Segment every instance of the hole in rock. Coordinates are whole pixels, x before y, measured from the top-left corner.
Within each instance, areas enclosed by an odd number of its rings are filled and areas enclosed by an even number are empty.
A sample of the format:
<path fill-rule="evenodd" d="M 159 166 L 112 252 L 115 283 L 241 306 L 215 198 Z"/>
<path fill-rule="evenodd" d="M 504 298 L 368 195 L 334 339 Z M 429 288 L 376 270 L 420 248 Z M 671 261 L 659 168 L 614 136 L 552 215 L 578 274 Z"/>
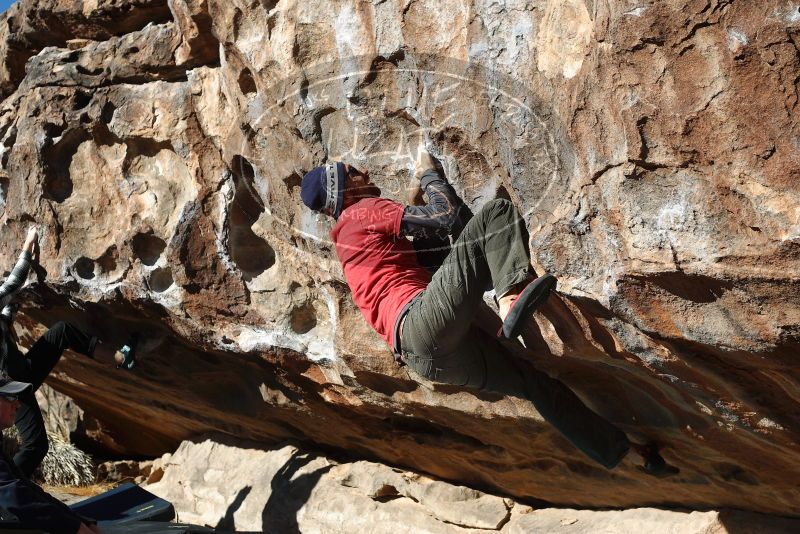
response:
<path fill-rule="evenodd" d="M 165 150 L 174 151 L 174 147 L 170 141 L 159 141 L 151 138 L 135 137 L 126 140 L 128 160 L 132 160 L 138 156 L 142 156 L 150 158 L 156 157 L 161 151 Z"/>
<path fill-rule="evenodd" d="M 267 29 L 268 35 L 271 35 L 275 29 L 275 28 L 277 24 L 277 13 L 273 13 L 273 14 L 267 17 Z"/>
<path fill-rule="evenodd" d="M 393 55 L 393 59 L 388 59 L 381 55 L 378 55 L 373 59 L 368 72 L 364 78 L 362 84 L 365 86 L 373 84 L 383 72 L 391 72 L 391 71 L 397 68 L 397 56 Z"/>
<path fill-rule="evenodd" d="M 417 385 L 415 382 L 394 377 L 384 374 L 367 371 L 356 371 L 355 375 L 358 382 L 365 387 L 373 391 L 386 395 L 390 397 L 397 392 L 409 393 L 417 389 Z"/>
<path fill-rule="evenodd" d="M 81 52 L 76 50 L 71 52 L 64 58 L 64 62 L 67 63 L 72 63 L 76 62 L 80 59 L 81 53 Z"/>
<path fill-rule="evenodd" d="M 137 233 L 132 240 L 132 245 L 134 253 L 145 265 L 150 266 L 154 265 L 158 260 L 166 247 L 166 242 L 157 236 L 150 233 Z"/>
<path fill-rule="evenodd" d="M 238 8 L 234 8 L 234 13 L 232 19 L 232 26 L 234 38 L 234 42 L 238 42 L 240 35 L 240 30 L 242 27 L 242 20 L 244 16 L 242 10 Z"/>
<path fill-rule="evenodd" d="M 292 310 L 290 314 L 290 326 L 293 332 L 297 334 L 305 334 L 314 328 L 317 324 L 316 310 L 313 305 L 309 302 Z"/>
<path fill-rule="evenodd" d="M 148 282 L 151 289 L 156 292 L 161 293 L 165 291 L 172 286 L 174 282 L 170 267 L 156 268 L 151 274 Z"/>
<path fill-rule="evenodd" d="M 244 133 L 248 141 L 252 141 L 256 137 L 257 133 L 249 124 L 243 124 L 242 126 L 242 130 Z"/>
<path fill-rule="evenodd" d="M 71 196 L 73 191 L 73 183 L 69 171 L 70 166 L 79 146 L 90 138 L 88 132 L 81 130 L 72 130 L 63 134 L 57 143 L 43 149 L 44 168 L 43 191 L 45 198 L 61 203 Z"/>
<path fill-rule="evenodd" d="M 263 8 L 268 12 L 272 10 L 279 2 L 279 0 L 260 0 L 260 2 Z"/>
<path fill-rule="evenodd" d="M 82 113 L 79 120 L 81 124 L 88 124 L 92 121 L 88 113 Z"/>
<path fill-rule="evenodd" d="M 302 101 L 306 101 L 308 96 L 309 83 L 307 79 L 304 79 L 301 84 L 300 91 L 300 95 L 299 95 Z M 297 44 L 294 45 L 297 46 Z"/>
<path fill-rule="evenodd" d="M 73 103 L 73 110 L 79 110 L 84 108 L 89 105 L 92 99 L 92 95 L 88 93 L 82 91 L 78 91 L 75 95 Z"/>
<path fill-rule="evenodd" d="M 0 157 L 0 162 L 2 163 L 2 167 L 6 167 L 8 163 L 9 156 L 11 152 L 11 148 L 13 147 L 16 142 L 17 132 L 16 128 L 12 128 L 11 130 L 3 141 L 3 146 L 8 150 L 6 150 L 2 151 L 2 157 Z"/>
<path fill-rule="evenodd" d="M 138 47 L 134 46 L 133 46 L 128 49 L 127 49 L 125 53 L 126 55 L 130 55 L 135 54 L 140 52 L 140 50 Z"/>
<path fill-rule="evenodd" d="M 4 213 L 5 209 L 6 201 L 8 193 L 9 179 L 5 177 L 0 177 L 0 216 Z"/>
<path fill-rule="evenodd" d="M 401 497 L 397 489 L 393 485 L 385 484 L 377 490 L 372 498 L 376 501 L 381 502 L 387 502 Z"/>
<path fill-rule="evenodd" d="M 113 120 L 114 112 L 116 111 L 116 107 L 112 102 L 107 102 L 103 107 L 101 115 L 101 119 L 103 123 L 108 124 Z"/>
<path fill-rule="evenodd" d="M 256 83 L 252 74 L 250 70 L 245 66 L 239 76 L 238 83 L 242 93 L 246 95 L 250 95 L 257 92 L 257 88 Z"/>
<path fill-rule="evenodd" d="M 116 270 L 117 264 L 118 254 L 116 246 L 111 246 L 96 262 L 100 269 L 101 273 L 107 273 L 112 272 Z"/>
<path fill-rule="evenodd" d="M 63 132 L 65 128 L 64 126 L 48 122 L 43 125 L 44 131 L 47 137 L 54 139 L 60 137 Z"/>
<path fill-rule="evenodd" d="M 93 140 L 98 146 L 113 146 L 119 143 L 119 138 L 110 130 L 106 124 L 99 123 L 93 126 L 92 132 Z M 128 163 L 126 159 L 123 164 L 123 168 Z"/>
<path fill-rule="evenodd" d="M 88 280 L 94 279 L 95 275 L 94 270 L 95 266 L 94 261 L 86 257 L 81 257 L 75 262 L 74 267 L 76 273 L 79 277 Z"/>
<path fill-rule="evenodd" d="M 195 283 L 191 283 L 184 286 L 182 287 L 190 294 L 198 294 L 203 288 L 199 284 Z"/>
<path fill-rule="evenodd" d="M 298 173 L 294 173 L 283 179 L 283 180 L 287 187 L 287 188 L 291 194 L 294 189 L 300 187 L 302 182 L 302 178 Z"/>
<path fill-rule="evenodd" d="M 264 239 L 258 236 L 252 231 L 252 227 L 266 209 L 254 187 L 255 173 L 251 164 L 244 158 L 240 156 L 235 156 L 230 167 L 234 175 L 235 193 L 229 209 L 229 235 L 230 255 L 234 262 L 241 270 L 246 281 L 250 281 L 275 264 L 275 252 Z"/>
<path fill-rule="evenodd" d="M 313 116 L 314 126 L 314 136 L 321 140 L 322 140 L 323 130 L 322 122 L 324 118 L 336 111 L 336 109 L 332 107 L 327 106 L 314 112 Z"/>
<path fill-rule="evenodd" d="M 89 69 L 80 64 L 76 66 L 76 70 L 81 74 L 85 75 L 94 76 L 98 75 L 103 72 L 103 69 L 99 67 L 91 69 Z"/>
<path fill-rule="evenodd" d="M 495 196 L 495 198 L 501 199 L 505 199 L 511 201 L 511 198 L 509 193 L 505 186 L 501 185 L 497 189 Z"/>

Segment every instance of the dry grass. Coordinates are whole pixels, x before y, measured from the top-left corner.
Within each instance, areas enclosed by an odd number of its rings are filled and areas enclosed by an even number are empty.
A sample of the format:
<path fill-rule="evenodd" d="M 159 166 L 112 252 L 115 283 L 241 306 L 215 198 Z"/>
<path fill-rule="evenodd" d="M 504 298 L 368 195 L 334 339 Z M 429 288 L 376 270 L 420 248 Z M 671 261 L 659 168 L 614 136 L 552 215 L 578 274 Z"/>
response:
<path fill-rule="evenodd" d="M 91 457 L 82 451 L 59 435 L 47 431 L 49 450 L 34 476 L 34 480 L 43 482 L 53 487 L 71 485 L 91 485 L 95 479 L 95 469 Z M 9 456 L 13 456 L 19 448 L 19 436 L 17 427 L 13 426 L 2 431 L 2 447 Z"/>

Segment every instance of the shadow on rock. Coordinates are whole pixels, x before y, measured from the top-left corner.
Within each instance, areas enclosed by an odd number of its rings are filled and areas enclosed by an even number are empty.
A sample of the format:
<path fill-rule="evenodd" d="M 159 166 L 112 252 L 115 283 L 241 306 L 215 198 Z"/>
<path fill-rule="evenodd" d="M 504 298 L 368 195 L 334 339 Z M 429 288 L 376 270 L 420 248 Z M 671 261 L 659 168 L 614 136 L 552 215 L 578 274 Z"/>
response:
<path fill-rule="evenodd" d="M 234 500 L 228 508 L 223 518 L 216 525 L 215 529 L 235 529 L 234 514 L 236 513 L 252 490 L 252 486 L 244 486 L 239 492 Z"/>
<path fill-rule="evenodd" d="M 292 456 L 275 475 L 271 482 L 271 492 L 262 514 L 262 528 L 263 532 L 278 534 L 300 533 L 297 518 L 297 514 L 307 501 L 311 493 L 321 477 L 331 469 L 334 465 L 327 465 L 309 473 L 294 477 L 299 470 L 321 456 L 309 453 L 299 453 Z"/>
<path fill-rule="evenodd" d="M 787 534 L 797 532 L 797 524 L 796 519 L 792 519 L 756 513 L 747 512 L 735 510 L 721 510 L 719 517 L 719 521 L 729 534 L 748 534 L 756 532 L 768 532 L 778 534 Z"/>

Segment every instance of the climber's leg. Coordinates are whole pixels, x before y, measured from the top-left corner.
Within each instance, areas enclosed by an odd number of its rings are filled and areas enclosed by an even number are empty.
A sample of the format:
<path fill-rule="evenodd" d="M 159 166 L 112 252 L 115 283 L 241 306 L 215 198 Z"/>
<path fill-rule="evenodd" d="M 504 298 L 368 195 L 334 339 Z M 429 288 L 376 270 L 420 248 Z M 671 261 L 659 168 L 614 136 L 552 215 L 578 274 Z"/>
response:
<path fill-rule="evenodd" d="M 529 362 L 513 356 L 500 344 L 479 331 L 470 331 L 459 350 L 460 354 L 480 353 L 485 360 L 486 377 L 482 389 L 530 400 L 541 416 L 586 455 L 610 470 L 627 454 L 630 444 L 626 435 L 611 423 L 590 409 L 563 383 L 538 370 Z"/>
<path fill-rule="evenodd" d="M 483 296 L 487 286 L 492 285 L 500 296 L 532 276 L 528 246 L 528 235 L 524 220 L 511 202 L 499 198 L 486 204 L 467 224 L 442 265 L 433 277 L 429 285 L 418 297 L 407 313 L 401 338 L 406 350 L 422 357 L 452 353 L 458 347 L 469 328 L 483 300 Z"/>

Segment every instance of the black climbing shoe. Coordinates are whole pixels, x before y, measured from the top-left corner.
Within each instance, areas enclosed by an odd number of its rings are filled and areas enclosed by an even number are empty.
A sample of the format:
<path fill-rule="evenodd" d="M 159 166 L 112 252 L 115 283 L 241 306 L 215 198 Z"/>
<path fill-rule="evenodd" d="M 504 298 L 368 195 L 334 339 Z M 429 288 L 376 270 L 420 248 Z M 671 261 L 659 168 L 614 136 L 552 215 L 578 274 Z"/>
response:
<path fill-rule="evenodd" d="M 643 456 L 644 464 L 640 469 L 650 475 L 662 478 L 674 475 L 680 473 L 679 469 L 666 463 L 666 462 L 659 452 L 658 446 L 654 443 L 650 443 L 639 448 L 638 452 Z"/>
<path fill-rule="evenodd" d="M 117 369 L 132 370 L 135 365 L 136 350 L 139 342 L 139 333 L 133 333 L 126 344 L 118 350 L 124 355 L 124 361 L 117 365 Z"/>
<path fill-rule="evenodd" d="M 507 316 L 504 320 L 501 330 L 498 333 L 498 337 L 504 337 L 510 339 L 516 338 L 519 334 L 526 320 L 530 318 L 536 309 L 547 300 L 551 292 L 556 286 L 557 280 L 552 274 L 545 274 L 528 284 L 513 302 Z"/>

